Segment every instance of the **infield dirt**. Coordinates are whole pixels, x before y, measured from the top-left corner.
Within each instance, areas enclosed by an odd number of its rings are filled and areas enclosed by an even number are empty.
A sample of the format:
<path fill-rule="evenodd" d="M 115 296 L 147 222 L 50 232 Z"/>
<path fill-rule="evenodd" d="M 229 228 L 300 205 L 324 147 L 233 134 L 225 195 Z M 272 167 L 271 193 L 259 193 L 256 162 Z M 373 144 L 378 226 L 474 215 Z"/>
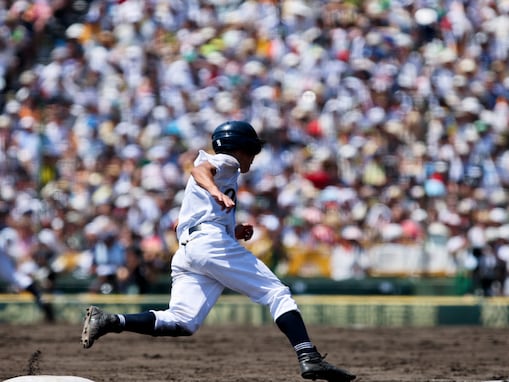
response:
<path fill-rule="evenodd" d="M 20 375 L 73 375 L 91 379 L 98 382 L 112 381 L 135 382 L 166 382 L 170 381 L 189 382 L 262 382 L 301 381 L 296 358 L 287 340 L 275 326 L 249 327 L 204 326 L 192 337 L 173 338 L 153 337 L 129 333 L 110 334 L 97 341 L 91 349 L 83 349 L 80 344 L 81 325 L 64 324 L 16 325 L 0 323 L 0 381 Z M 509 379 L 509 330 L 501 328 L 464 327 L 414 328 L 380 328 L 358 329 L 322 327 L 309 327 L 311 338 L 322 353 L 328 353 L 327 360 L 356 374 L 356 381 L 388 382 L 392 381 L 473 382 Z"/>

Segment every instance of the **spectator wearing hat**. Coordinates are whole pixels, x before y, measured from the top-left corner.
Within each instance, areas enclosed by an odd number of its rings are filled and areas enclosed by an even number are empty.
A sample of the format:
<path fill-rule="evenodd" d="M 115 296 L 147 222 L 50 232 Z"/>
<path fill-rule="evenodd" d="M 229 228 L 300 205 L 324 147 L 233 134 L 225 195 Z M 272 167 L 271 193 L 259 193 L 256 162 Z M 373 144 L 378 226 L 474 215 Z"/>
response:
<path fill-rule="evenodd" d="M 363 245 L 363 234 L 359 227 L 355 225 L 348 225 L 343 227 L 337 238 L 337 244 L 332 247 L 331 258 L 331 278 L 335 280 L 357 279 L 361 279 L 369 275 L 370 261 L 366 251 Z"/>
<path fill-rule="evenodd" d="M 119 239 L 118 232 L 118 227 L 106 216 L 100 215 L 87 225 L 86 229 L 89 236 L 93 237 L 94 242 L 90 249 L 91 261 L 91 274 L 92 280 L 88 291 L 95 293 L 109 294 L 118 292 L 119 288 L 117 276 L 118 270 L 125 265 L 126 260 L 125 253 L 125 247 Z"/>

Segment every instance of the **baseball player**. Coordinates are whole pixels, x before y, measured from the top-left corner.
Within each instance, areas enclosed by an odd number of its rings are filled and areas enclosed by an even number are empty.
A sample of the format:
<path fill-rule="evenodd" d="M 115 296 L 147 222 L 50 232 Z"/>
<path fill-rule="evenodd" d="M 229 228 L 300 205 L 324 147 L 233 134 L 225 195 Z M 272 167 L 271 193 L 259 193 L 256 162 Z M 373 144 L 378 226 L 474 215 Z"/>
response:
<path fill-rule="evenodd" d="M 153 310 L 136 314 L 111 314 L 91 305 L 87 310 L 81 340 L 84 348 L 90 348 L 98 338 L 108 333 L 126 331 L 157 336 L 189 336 L 196 332 L 224 290 L 228 288 L 247 296 L 256 303 L 266 305 L 280 330 L 287 336 L 297 355 L 302 377 L 306 379 L 320 379 L 337 382 L 344 382 L 356 379 L 354 375 L 325 361 L 311 341 L 297 305 L 288 289 L 262 261 L 257 258 L 238 241 L 249 240 L 253 234 L 253 226 L 246 224 L 236 224 L 235 211 L 238 178 L 240 173 L 247 173 L 256 155 L 261 151 L 263 144 L 250 124 L 243 121 L 229 121 L 217 126 L 212 135 L 212 144 L 215 154 L 200 151 L 196 160 L 186 187 L 176 230 L 180 245 L 172 260 L 172 290 L 168 309 L 160 311 Z"/>
<path fill-rule="evenodd" d="M 44 314 L 45 321 L 50 322 L 54 322 L 53 306 L 48 302 L 44 301 L 42 294 L 39 288 L 30 276 L 16 269 L 12 259 L 9 256 L 1 247 L 0 250 L 0 279 L 4 281 L 17 292 L 25 291 L 33 295 L 35 302 Z"/>
<path fill-rule="evenodd" d="M 31 275 L 18 269 L 16 265 L 15 256 L 11 256 L 11 252 L 16 252 L 15 244 L 18 237 L 16 232 L 13 228 L 9 227 L 5 224 L 6 217 L 9 211 L 2 206 L 0 212 L 0 279 L 7 283 L 10 288 L 17 292 L 25 291 L 33 295 L 36 304 L 41 309 L 47 322 L 54 322 L 54 313 L 52 304 L 44 300 L 41 291 Z"/>

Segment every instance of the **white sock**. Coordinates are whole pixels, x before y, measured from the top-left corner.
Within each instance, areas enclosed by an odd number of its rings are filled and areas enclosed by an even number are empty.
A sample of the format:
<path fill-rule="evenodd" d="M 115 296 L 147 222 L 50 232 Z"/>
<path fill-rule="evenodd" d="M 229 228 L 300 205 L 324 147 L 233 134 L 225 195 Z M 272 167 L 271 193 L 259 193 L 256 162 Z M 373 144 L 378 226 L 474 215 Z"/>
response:
<path fill-rule="evenodd" d="M 294 350 L 298 353 L 305 352 L 307 352 L 303 350 L 314 349 L 314 347 L 311 342 L 303 342 L 294 346 Z"/>
<path fill-rule="evenodd" d="M 120 326 L 123 328 L 124 326 L 125 328 L 125 319 L 124 315 L 120 314 L 116 314 L 119 319 Z"/>

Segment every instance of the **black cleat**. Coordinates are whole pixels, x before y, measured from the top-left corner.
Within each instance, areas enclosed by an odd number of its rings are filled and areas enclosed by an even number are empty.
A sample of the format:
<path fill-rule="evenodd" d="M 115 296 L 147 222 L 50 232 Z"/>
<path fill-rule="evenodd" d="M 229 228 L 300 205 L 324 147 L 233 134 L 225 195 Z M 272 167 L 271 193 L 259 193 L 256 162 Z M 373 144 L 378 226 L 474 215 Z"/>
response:
<path fill-rule="evenodd" d="M 84 348 L 90 348 L 98 338 L 108 333 L 113 332 L 119 333 L 121 330 L 119 319 L 115 314 L 106 313 L 96 306 L 90 306 L 87 310 L 82 332 L 81 341 Z"/>
<path fill-rule="evenodd" d="M 348 382 L 353 380 L 357 377 L 345 370 L 335 367 L 324 360 L 326 356 L 322 356 L 316 349 L 313 352 L 301 354 L 298 358 L 301 371 L 301 376 L 305 379 L 317 380 L 318 379 L 330 382 Z"/>

